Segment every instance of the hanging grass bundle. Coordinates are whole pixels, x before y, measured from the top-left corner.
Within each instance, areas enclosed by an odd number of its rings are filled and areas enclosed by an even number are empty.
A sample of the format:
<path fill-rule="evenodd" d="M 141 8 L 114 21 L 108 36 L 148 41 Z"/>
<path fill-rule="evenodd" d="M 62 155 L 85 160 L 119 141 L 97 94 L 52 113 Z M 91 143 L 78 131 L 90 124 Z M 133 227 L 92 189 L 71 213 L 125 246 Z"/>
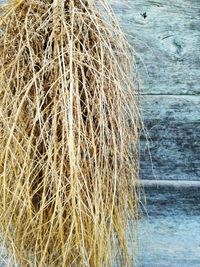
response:
<path fill-rule="evenodd" d="M 116 258 L 121 265 L 128 266 L 130 258 L 126 230 L 130 219 L 137 219 L 138 196 L 135 183 L 138 178 L 139 164 L 139 122 L 137 94 L 133 85 L 131 54 L 121 31 L 106 0 L 17 0 L 1 6 L 0 31 L 0 218 L 1 232 L 9 258 L 13 258 L 21 266 L 45 266 L 49 267 L 60 266 L 111 266 Z"/>

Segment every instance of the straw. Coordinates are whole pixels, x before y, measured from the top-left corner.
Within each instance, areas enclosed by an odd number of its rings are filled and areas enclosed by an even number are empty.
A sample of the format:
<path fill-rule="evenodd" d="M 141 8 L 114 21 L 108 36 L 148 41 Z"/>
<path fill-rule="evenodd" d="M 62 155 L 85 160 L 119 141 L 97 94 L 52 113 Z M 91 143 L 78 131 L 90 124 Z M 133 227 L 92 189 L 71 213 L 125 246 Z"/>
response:
<path fill-rule="evenodd" d="M 111 266 L 117 259 L 120 266 L 128 266 L 132 256 L 128 247 L 127 228 L 130 220 L 137 220 L 138 213 L 139 193 L 135 185 L 139 171 L 139 133 L 140 119 L 138 109 L 138 98 L 131 51 L 110 7 L 107 0 L 94 1 L 90 0 L 17 0 L 1 6 L 0 31 L 0 225 L 8 256 L 21 266 Z"/>

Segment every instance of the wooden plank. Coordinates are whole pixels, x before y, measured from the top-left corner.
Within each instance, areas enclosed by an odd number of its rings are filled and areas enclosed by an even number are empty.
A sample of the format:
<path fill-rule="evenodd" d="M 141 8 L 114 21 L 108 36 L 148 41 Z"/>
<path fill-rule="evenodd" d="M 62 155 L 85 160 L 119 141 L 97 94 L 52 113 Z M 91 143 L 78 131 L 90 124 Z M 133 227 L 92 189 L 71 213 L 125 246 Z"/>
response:
<path fill-rule="evenodd" d="M 194 181 L 188 180 L 190 181 L 184 180 L 150 180 L 146 180 L 142 179 L 144 180 L 140 180 L 140 185 L 144 187 L 145 188 L 160 188 L 181 189 L 196 189 L 199 193 L 200 185 L 200 181 Z M 200 206 L 200 203 L 199 204 Z"/>
<path fill-rule="evenodd" d="M 167 187 L 160 186 L 159 188 L 155 187 L 145 188 L 145 195 L 147 203 L 144 207 L 142 219 L 138 221 L 139 227 L 135 227 L 141 233 L 140 238 L 140 250 L 139 248 L 141 263 L 136 266 L 159 267 L 200 267 L 200 262 L 199 258 L 200 250 L 199 243 L 200 245 L 200 199 L 199 188 Z"/>
<path fill-rule="evenodd" d="M 160 179 L 173 180 L 177 179 L 184 180 L 200 180 L 200 96 L 145 96 L 143 99 L 143 114 L 147 130 L 151 139 L 150 147 L 153 164 L 153 172 L 152 170 L 152 166 L 148 150 L 146 146 L 147 145 L 144 134 L 141 139 L 141 175 L 143 179 Z"/>
<path fill-rule="evenodd" d="M 156 0 L 152 1 L 148 0 L 111 0 L 113 8 L 124 30 L 128 36 L 130 43 L 134 46 L 137 54 L 138 67 L 141 75 L 143 94 L 200 94 L 200 8 L 200 4 L 199 0 L 170 0 L 166 1 Z"/>

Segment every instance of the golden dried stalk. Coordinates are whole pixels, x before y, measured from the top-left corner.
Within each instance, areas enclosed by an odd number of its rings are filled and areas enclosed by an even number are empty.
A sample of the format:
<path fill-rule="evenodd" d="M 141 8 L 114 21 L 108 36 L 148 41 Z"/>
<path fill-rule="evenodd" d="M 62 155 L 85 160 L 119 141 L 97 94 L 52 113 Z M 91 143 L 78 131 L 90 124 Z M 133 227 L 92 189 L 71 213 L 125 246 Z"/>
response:
<path fill-rule="evenodd" d="M 0 165 L 0 227 L 9 256 L 15 259 L 22 266 L 95 266 L 111 266 L 117 255 L 120 264 L 127 267 L 130 259 L 126 230 L 130 218 L 137 219 L 138 194 L 134 183 L 138 180 L 139 164 L 139 127 L 138 96 L 134 87 L 132 55 L 125 39 L 106 0 L 18 0 L 1 7 L 3 14 L 0 20 Z"/>

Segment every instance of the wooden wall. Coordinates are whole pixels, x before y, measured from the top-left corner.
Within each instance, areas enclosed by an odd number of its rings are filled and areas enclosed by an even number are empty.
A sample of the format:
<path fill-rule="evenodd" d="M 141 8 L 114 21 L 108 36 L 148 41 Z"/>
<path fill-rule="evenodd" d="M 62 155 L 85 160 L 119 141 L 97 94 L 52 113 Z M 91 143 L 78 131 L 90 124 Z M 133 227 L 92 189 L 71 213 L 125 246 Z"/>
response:
<path fill-rule="evenodd" d="M 171 179 L 200 180 L 200 0 L 156 0 L 152 1 L 148 0 L 111 0 L 113 8 L 130 42 L 135 47 L 137 64 L 140 73 L 142 94 L 142 105 L 145 124 L 151 138 L 150 147 L 151 151 L 152 163 L 146 145 L 145 137 L 142 137 L 141 164 L 141 174 L 143 179 Z"/>

